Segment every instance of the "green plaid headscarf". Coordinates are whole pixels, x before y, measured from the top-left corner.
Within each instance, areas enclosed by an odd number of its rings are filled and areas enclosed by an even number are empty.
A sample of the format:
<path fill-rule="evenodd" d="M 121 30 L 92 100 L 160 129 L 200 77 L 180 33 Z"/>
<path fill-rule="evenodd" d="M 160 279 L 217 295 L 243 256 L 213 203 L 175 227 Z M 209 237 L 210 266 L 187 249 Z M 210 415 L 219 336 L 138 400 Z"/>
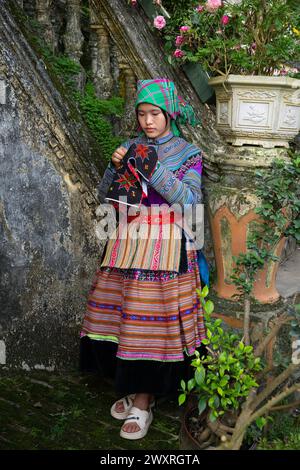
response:
<path fill-rule="evenodd" d="M 186 122 L 193 126 L 199 123 L 196 119 L 193 108 L 180 96 L 178 94 L 174 82 L 171 81 L 165 78 L 155 78 L 157 79 L 139 80 L 137 83 L 137 98 L 135 104 L 136 110 L 140 103 L 148 103 L 159 107 L 167 112 L 171 118 L 171 129 L 174 135 L 179 136 L 181 135 L 176 123 L 183 124 Z M 140 125 L 137 131 L 141 131 Z"/>

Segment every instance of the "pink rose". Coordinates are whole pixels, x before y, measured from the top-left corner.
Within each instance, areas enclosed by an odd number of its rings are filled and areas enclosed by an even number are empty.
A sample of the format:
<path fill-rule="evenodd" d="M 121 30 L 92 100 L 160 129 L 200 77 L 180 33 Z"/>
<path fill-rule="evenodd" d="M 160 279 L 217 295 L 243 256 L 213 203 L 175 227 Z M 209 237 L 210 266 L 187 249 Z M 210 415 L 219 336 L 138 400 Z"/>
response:
<path fill-rule="evenodd" d="M 282 76 L 287 75 L 288 71 L 284 68 L 283 67 L 280 71 L 280 75 L 284 75 Z"/>
<path fill-rule="evenodd" d="M 177 36 L 176 38 L 175 45 L 177 46 L 181 46 L 184 42 L 185 38 L 182 36 Z"/>
<path fill-rule="evenodd" d="M 196 11 L 199 13 L 203 11 L 204 11 L 205 7 L 204 9 L 204 6 L 200 5 L 197 7 L 196 6 Z"/>
<path fill-rule="evenodd" d="M 228 15 L 223 15 L 221 19 L 221 24 L 225 26 L 226 25 L 229 23 L 230 19 Z"/>
<path fill-rule="evenodd" d="M 165 20 L 164 16 L 158 15 L 160 16 L 155 17 L 154 20 L 154 27 L 160 30 L 164 28 L 166 24 L 166 20 Z"/>
<path fill-rule="evenodd" d="M 179 58 L 183 57 L 184 55 L 184 51 L 180 50 L 181 49 L 176 49 L 173 54 L 174 57 Z"/>
<path fill-rule="evenodd" d="M 207 0 L 205 6 L 206 10 L 207 10 L 211 12 L 215 10 L 216 10 L 222 6 L 222 0 Z"/>
<path fill-rule="evenodd" d="M 181 32 L 186 32 L 190 30 L 190 27 L 188 26 L 181 26 L 180 29 Z"/>

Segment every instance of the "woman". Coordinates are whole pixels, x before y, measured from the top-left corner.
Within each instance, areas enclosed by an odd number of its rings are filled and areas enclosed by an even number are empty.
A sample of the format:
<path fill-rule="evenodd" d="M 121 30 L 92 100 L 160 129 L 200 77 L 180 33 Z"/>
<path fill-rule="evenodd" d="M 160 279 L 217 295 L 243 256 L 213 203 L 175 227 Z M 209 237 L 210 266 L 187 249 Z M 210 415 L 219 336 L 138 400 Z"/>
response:
<path fill-rule="evenodd" d="M 108 240 L 90 292 L 82 329 L 81 350 L 82 369 L 89 368 L 93 356 L 103 373 L 114 377 L 117 394 L 122 397 L 112 405 L 111 414 L 115 419 L 125 420 L 120 433 L 121 437 L 128 439 L 139 439 L 146 435 L 153 416 L 152 408 L 156 397 L 178 392 L 180 380 L 186 378 L 188 359 L 200 345 L 205 336 L 205 330 L 202 309 L 195 290 L 201 286 L 196 249 L 188 249 L 188 238 L 183 231 L 179 241 L 176 218 L 168 220 L 169 235 L 165 241 L 162 236 L 164 222 L 154 225 L 152 216 L 146 219 L 133 218 L 128 225 L 137 223 L 140 230 L 146 227 L 156 231 L 157 236 L 135 241 L 135 248 L 128 250 L 128 239 L 120 238 Z M 181 208 L 188 204 L 194 206 L 202 203 L 201 182 L 202 159 L 200 149 L 181 138 L 176 122 L 196 124 L 192 108 L 177 93 L 174 83 L 164 78 L 138 81 L 135 107 L 139 128 L 139 136 L 126 142 L 114 152 L 99 186 L 99 199 L 103 202 L 116 172 L 121 168 L 122 160 L 132 143 L 155 146 L 158 160 L 147 184 L 147 192 L 142 201 L 145 207 L 152 208 L 154 204 L 164 207 L 178 204 Z"/>

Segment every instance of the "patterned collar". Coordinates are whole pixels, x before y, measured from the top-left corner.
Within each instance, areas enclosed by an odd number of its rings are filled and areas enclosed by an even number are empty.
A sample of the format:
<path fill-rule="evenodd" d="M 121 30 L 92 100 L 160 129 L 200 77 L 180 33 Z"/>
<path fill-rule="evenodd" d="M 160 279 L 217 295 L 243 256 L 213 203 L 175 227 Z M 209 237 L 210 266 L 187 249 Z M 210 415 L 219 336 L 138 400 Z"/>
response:
<path fill-rule="evenodd" d="M 146 137 L 147 143 L 150 144 L 154 144 L 158 145 L 161 144 L 168 142 L 174 136 L 173 132 L 169 132 L 167 135 L 159 138 L 147 138 L 147 135 Z"/>

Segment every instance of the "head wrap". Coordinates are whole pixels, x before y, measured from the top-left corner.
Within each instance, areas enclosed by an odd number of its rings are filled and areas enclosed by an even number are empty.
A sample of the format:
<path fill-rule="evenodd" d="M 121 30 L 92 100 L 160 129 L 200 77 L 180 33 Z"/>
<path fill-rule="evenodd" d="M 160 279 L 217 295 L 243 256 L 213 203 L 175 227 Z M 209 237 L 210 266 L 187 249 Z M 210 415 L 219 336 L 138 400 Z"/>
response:
<path fill-rule="evenodd" d="M 137 81 L 137 96 L 135 104 L 136 110 L 140 103 L 148 103 L 159 107 L 167 112 L 171 119 L 171 129 L 174 135 L 179 136 L 181 135 L 176 123 L 183 124 L 187 122 L 191 125 L 194 126 L 199 123 L 195 116 L 194 110 L 182 97 L 178 95 L 175 83 L 165 78 L 155 78 L 157 79 L 141 80 Z M 140 125 L 137 131 L 141 131 Z"/>

